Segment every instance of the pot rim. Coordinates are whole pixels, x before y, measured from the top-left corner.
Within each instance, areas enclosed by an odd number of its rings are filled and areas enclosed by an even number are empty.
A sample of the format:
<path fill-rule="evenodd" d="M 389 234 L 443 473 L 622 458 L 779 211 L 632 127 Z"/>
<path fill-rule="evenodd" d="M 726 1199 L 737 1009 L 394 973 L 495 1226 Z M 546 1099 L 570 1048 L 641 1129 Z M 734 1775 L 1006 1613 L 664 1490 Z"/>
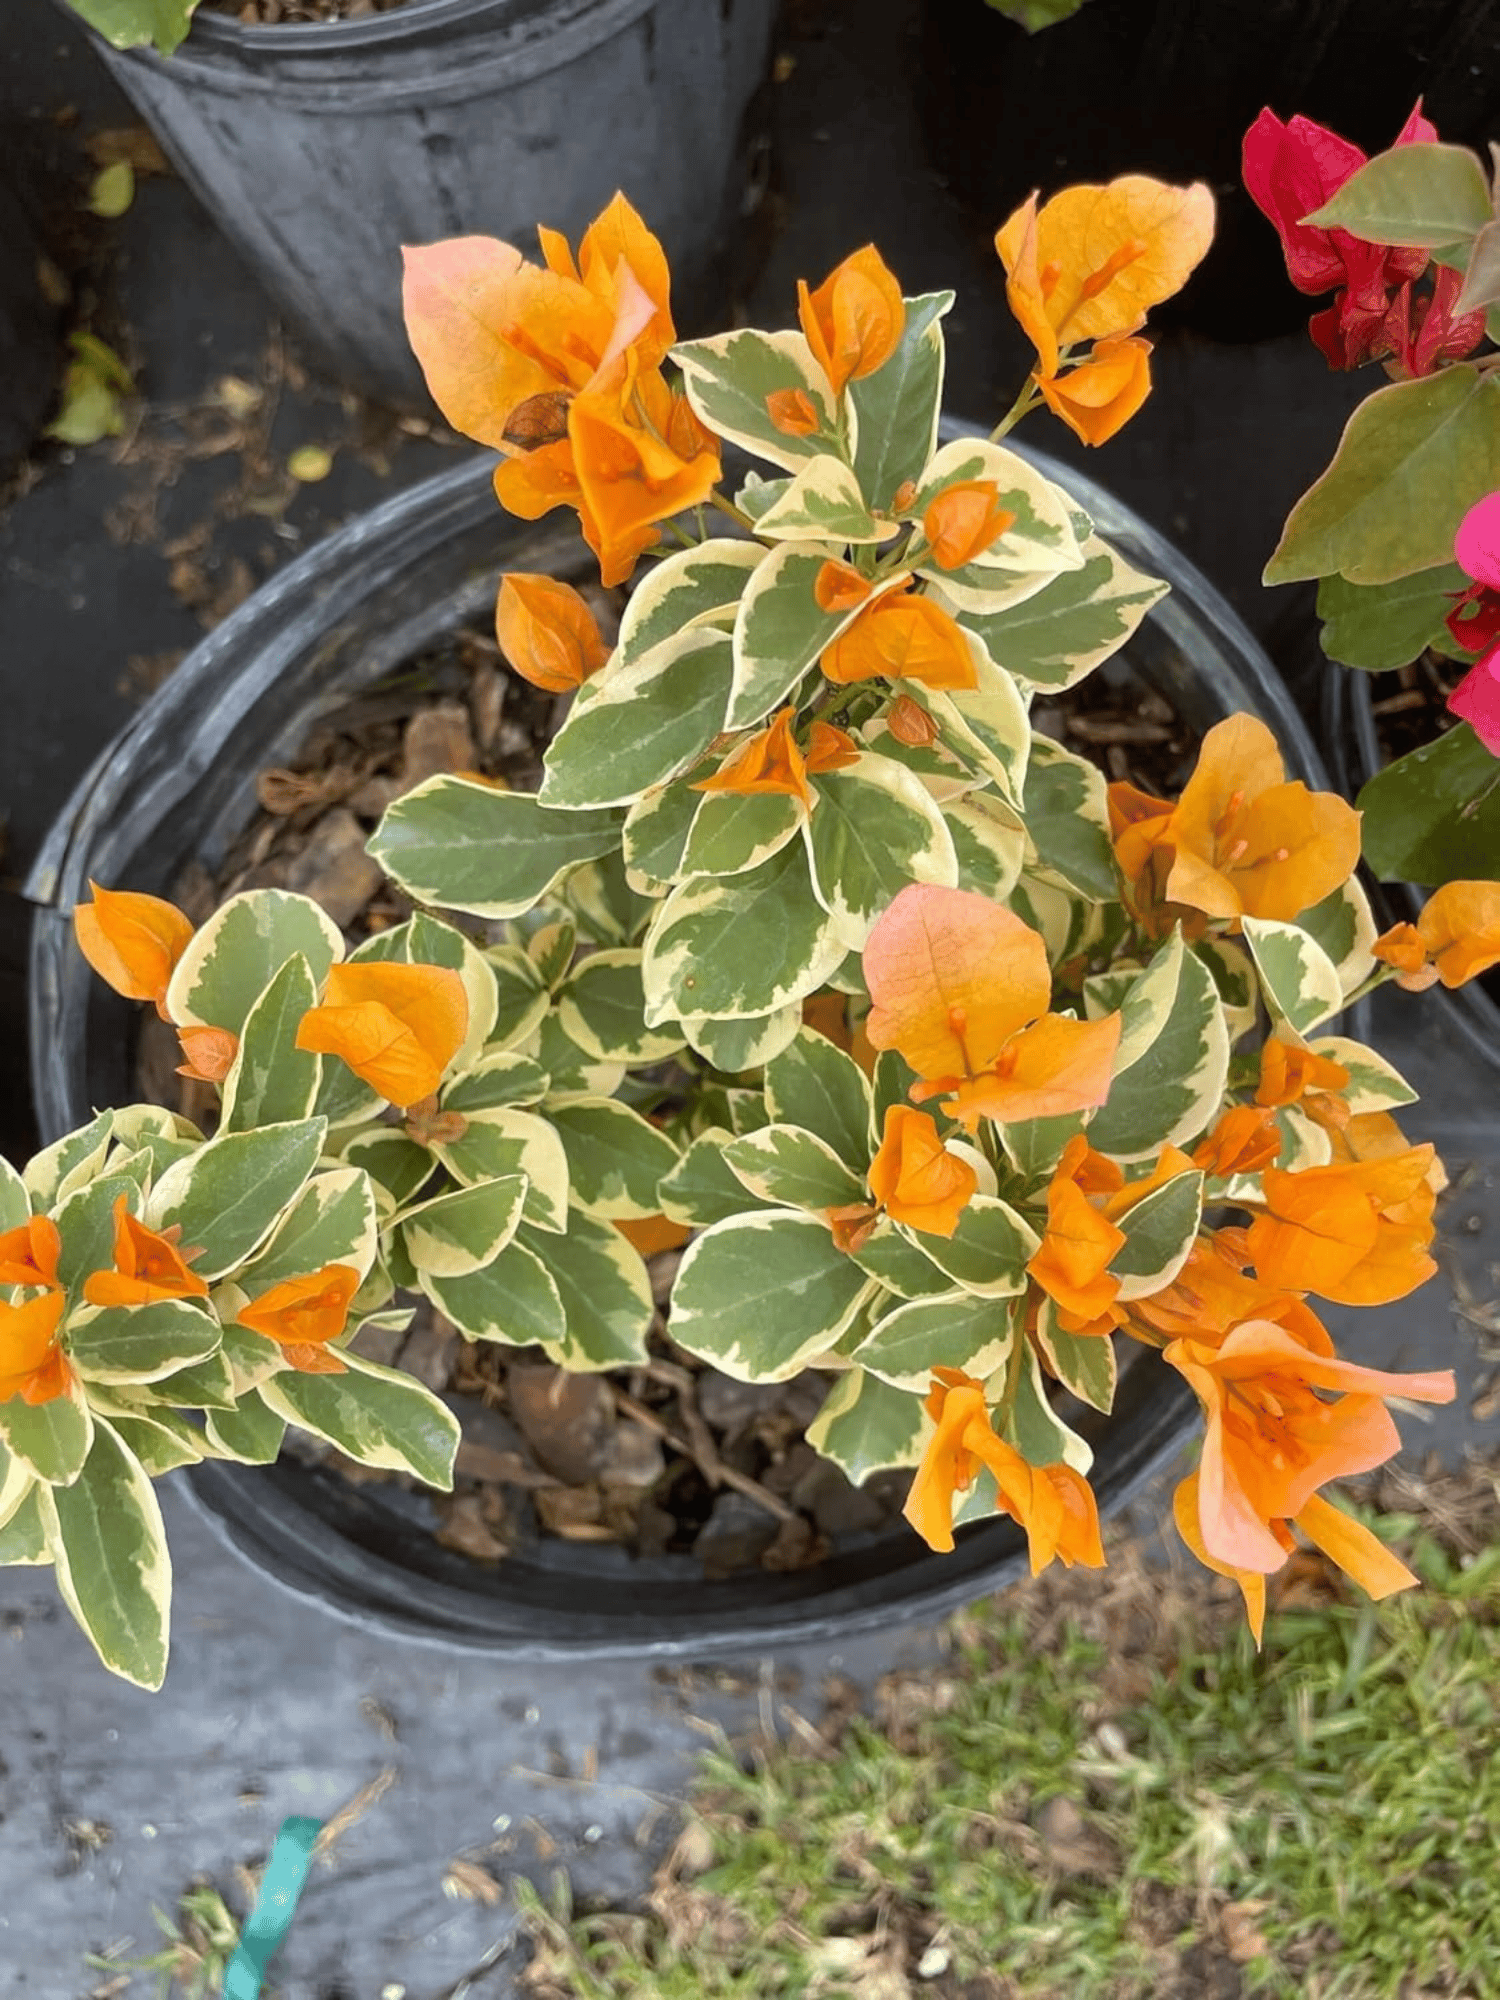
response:
<path fill-rule="evenodd" d="M 585 57 L 661 4 L 661 0 L 411 0 L 389 13 L 355 19 L 251 25 L 217 12 L 195 11 L 187 39 L 168 57 L 147 43 L 119 50 L 76 14 L 69 0 L 53 2 L 85 31 L 104 60 L 124 77 L 149 72 L 152 89 L 202 89 L 226 95 L 289 93 L 317 100 L 339 93 L 327 109 L 342 116 L 406 104 L 428 105 L 522 85 Z M 406 67 L 421 57 L 417 74 Z"/>
<path fill-rule="evenodd" d="M 840 1551 L 817 1570 L 708 1584 L 696 1573 L 684 1608 L 668 1617 L 643 1568 L 615 1573 L 614 1606 L 601 1612 L 608 1577 L 567 1565 L 569 1544 L 545 1544 L 541 1563 L 520 1556 L 507 1564 L 513 1596 L 496 1598 L 492 1573 L 476 1567 L 474 1589 L 378 1556 L 358 1540 L 359 1505 L 347 1503 L 337 1524 L 316 1506 L 317 1474 L 207 1463 L 183 1480 L 224 1541 L 284 1587 L 364 1626 L 523 1660 L 674 1656 L 821 1640 L 906 1619 L 938 1616 L 1024 1572 L 1026 1540 L 1011 1520 L 996 1517 L 961 1529 L 955 1554 L 940 1557 L 886 1530 Z M 83 1030 L 63 1002 L 72 941 L 69 912 L 109 847 L 122 856 L 197 786 L 237 722 L 309 648 L 308 618 L 323 635 L 336 631 L 388 572 L 393 542 L 407 567 L 434 551 L 490 505 L 494 454 L 482 453 L 391 498 L 298 557 L 210 634 L 82 779 L 44 843 L 23 890 L 36 903 L 31 988 L 32 1062 L 40 1113 L 64 1129 L 81 1085 L 75 1057 Z M 1022 454 L 1076 497 L 1104 534 L 1175 585 L 1150 616 L 1168 642 L 1218 694 L 1256 704 L 1276 730 L 1291 762 L 1311 784 L 1326 782 L 1315 745 L 1270 661 L 1222 596 L 1167 540 L 1087 476 L 1039 451 Z M 1099 1433 L 1098 1486 L 1105 1510 L 1115 1511 L 1178 1452 L 1196 1423 L 1196 1401 L 1184 1380 L 1150 1367 L 1125 1371 L 1117 1420 Z M 945 419 L 941 437 L 983 436 L 982 429 Z M 171 712 L 170 753 L 158 740 Z"/>

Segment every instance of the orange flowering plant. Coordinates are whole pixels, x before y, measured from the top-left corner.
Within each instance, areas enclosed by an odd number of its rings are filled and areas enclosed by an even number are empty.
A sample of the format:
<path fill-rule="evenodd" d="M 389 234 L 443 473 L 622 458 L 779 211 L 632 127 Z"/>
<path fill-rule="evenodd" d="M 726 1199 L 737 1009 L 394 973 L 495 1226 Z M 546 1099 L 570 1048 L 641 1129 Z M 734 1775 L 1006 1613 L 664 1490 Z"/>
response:
<path fill-rule="evenodd" d="M 346 1346 L 353 1320 L 420 1291 L 469 1339 L 539 1347 L 568 1369 L 640 1365 L 656 1312 L 645 1256 L 686 1243 L 666 1310 L 678 1347 L 747 1382 L 825 1370 L 829 1396 L 808 1435 L 853 1478 L 911 1467 L 910 1520 L 936 1549 L 967 1519 L 1004 1512 L 1025 1531 L 1034 1563 L 1102 1561 L 1087 1439 L 1059 1405 L 1059 1387 L 1107 1418 L 1121 1362 L 1172 1369 L 1204 1405 L 1206 1455 L 1181 1515 L 1189 1544 L 1254 1591 L 1303 1531 L 1378 1590 L 1394 1575 L 1320 1488 L 1389 1454 L 1391 1382 L 1338 1362 L 1312 1300 L 1395 1300 L 1427 1276 L 1438 1165 L 1390 1116 L 1413 1093 L 1380 1056 L 1332 1030 L 1348 999 L 1379 977 L 1352 809 L 1287 777 L 1264 724 L 1227 717 L 1175 799 L 1116 784 L 1034 727 L 1033 697 L 1070 688 L 1124 647 L 1165 589 L 1112 550 L 1074 499 L 1001 441 L 1024 404 L 1092 410 L 1080 378 L 1189 272 L 1206 242 L 1206 196 L 1136 180 L 1012 218 L 1000 246 L 1039 370 L 992 438 L 938 438 L 948 292 L 907 298 L 872 246 L 798 293 L 798 328 L 675 342 L 665 258 L 622 197 L 572 247 L 543 231 L 543 266 L 481 239 L 411 253 L 406 297 L 414 342 L 448 418 L 500 451 L 499 498 L 525 515 L 571 506 L 605 579 L 632 580 L 613 646 L 566 579 L 505 578 L 496 623 L 510 666 L 569 702 L 534 796 L 443 774 L 390 805 L 370 848 L 418 913 L 352 949 L 311 901 L 273 889 L 243 892 L 196 929 L 105 894 L 79 912 L 80 940 L 104 978 L 157 1005 L 221 1100 L 216 1137 L 135 1119 L 129 1165 L 82 1150 L 31 1204 L 63 1228 L 75 1185 L 99 1186 L 89 1251 L 64 1254 L 75 1284 L 109 1265 L 107 1312 L 209 1325 L 224 1363 L 183 1448 L 273 1450 L 290 1421 L 377 1465 L 439 1459 L 452 1433 Z M 310 1149 L 288 1224 L 251 1199 L 235 1255 L 190 1256 L 208 1222 L 182 1216 L 182 1181 L 250 1145 Z M 52 1320 L 51 1243 L 17 1236 L 12 1376 L 78 1367 L 72 1319 Z M 1444 973 L 1473 963 L 1457 909 L 1418 948 Z M 154 1374 L 131 1384 L 132 1410 L 165 1403 Z M 1402 1392 L 1437 1398 L 1452 1382 L 1422 1376 Z M 50 1516 L 27 1531 L 57 1560 Z M 0 1438 L 26 1402 L 0 1400 Z"/>

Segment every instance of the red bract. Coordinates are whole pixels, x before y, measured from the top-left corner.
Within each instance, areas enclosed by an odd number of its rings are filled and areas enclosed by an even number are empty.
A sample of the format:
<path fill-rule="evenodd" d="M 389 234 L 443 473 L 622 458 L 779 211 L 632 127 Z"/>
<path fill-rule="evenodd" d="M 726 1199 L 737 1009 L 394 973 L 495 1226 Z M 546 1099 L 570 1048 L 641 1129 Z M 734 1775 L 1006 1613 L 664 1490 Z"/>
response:
<path fill-rule="evenodd" d="M 1309 296 L 1336 290 L 1335 303 L 1310 321 L 1311 336 L 1334 368 L 1351 368 L 1394 349 L 1385 332 L 1393 288 L 1406 285 L 1426 270 L 1426 251 L 1365 243 L 1342 229 L 1311 228 L 1301 220 L 1327 202 L 1367 159 L 1362 149 L 1301 115 L 1284 124 L 1267 108 L 1246 134 L 1243 147 L 1243 177 L 1249 194 L 1279 232 L 1292 284 Z M 1420 99 L 1393 144 L 1436 141 L 1437 131 L 1421 113 Z"/>
<path fill-rule="evenodd" d="M 1431 296 L 1414 296 L 1409 280 L 1397 292 L 1386 314 L 1379 341 L 1371 353 L 1391 353 L 1408 376 L 1429 376 L 1442 362 L 1465 358 L 1485 337 L 1485 314 L 1483 308 L 1455 319 L 1452 311 L 1463 285 L 1463 273 L 1444 267 L 1437 271 Z"/>

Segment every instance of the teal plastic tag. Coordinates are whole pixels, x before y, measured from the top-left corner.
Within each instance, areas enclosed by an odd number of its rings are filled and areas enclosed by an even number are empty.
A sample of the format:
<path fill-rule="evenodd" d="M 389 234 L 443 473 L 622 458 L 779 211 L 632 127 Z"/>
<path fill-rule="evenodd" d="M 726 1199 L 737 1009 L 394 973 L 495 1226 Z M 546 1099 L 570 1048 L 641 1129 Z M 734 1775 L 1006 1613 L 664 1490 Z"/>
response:
<path fill-rule="evenodd" d="M 259 2000 L 267 1967 L 286 1936 L 310 1868 L 314 1844 L 324 1822 L 307 1817 L 293 1816 L 283 1820 L 267 1864 L 257 1902 L 243 1929 L 240 1944 L 227 1969 L 222 1991 L 224 2000 Z"/>

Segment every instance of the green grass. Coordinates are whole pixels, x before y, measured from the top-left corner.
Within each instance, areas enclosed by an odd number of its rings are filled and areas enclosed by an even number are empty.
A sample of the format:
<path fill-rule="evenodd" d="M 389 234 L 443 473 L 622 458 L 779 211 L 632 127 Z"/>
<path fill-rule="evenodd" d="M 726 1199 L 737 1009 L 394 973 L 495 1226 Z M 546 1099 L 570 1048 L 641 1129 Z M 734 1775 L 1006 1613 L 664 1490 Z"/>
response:
<path fill-rule="evenodd" d="M 1163 1644 L 1162 1579 L 1141 1575 L 1135 1603 L 1099 1619 L 1070 1578 L 1058 1607 L 1014 1595 L 960 1622 L 957 1651 L 946 1667 L 887 1688 L 879 1725 L 855 1716 L 823 1747 L 805 1731 L 744 1767 L 726 1746 L 703 1765 L 683 1846 L 659 1878 L 645 1914 L 569 1915 L 564 1889 L 551 1910 L 523 1891 L 537 1952 L 527 1977 L 534 1995 L 584 2000 L 902 1999 L 907 1993 L 1023 2000 L 1262 1994 L 1310 2000 L 1408 2000 L 1417 1995 L 1500 1996 L 1500 1547 L 1460 1566 L 1410 1517 L 1386 1523 L 1429 1585 L 1378 1607 L 1335 1603 L 1274 1613 L 1259 1658 L 1241 1629 L 1225 1629 L 1210 1645 Z M 1125 1630 L 1131 1608 L 1156 1639 L 1122 1660 L 1082 1628 Z"/>

